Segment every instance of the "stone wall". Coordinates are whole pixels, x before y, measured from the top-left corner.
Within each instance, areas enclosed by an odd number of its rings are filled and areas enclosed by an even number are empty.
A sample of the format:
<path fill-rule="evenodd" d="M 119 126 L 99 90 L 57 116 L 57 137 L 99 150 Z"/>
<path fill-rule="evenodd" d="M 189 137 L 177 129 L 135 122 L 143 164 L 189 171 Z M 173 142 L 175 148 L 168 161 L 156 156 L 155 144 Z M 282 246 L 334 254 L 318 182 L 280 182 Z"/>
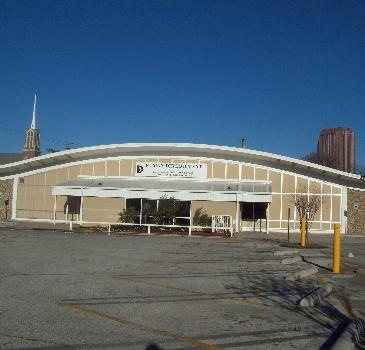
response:
<path fill-rule="evenodd" d="M 348 233 L 365 234 L 365 191 L 360 191 L 348 189 Z"/>
<path fill-rule="evenodd" d="M 12 201 L 13 187 L 13 180 L 0 180 L 0 221 L 6 220 L 6 219 L 10 220 L 11 218 Z M 8 200 L 8 204 L 6 207 L 5 202 L 7 200 Z"/>

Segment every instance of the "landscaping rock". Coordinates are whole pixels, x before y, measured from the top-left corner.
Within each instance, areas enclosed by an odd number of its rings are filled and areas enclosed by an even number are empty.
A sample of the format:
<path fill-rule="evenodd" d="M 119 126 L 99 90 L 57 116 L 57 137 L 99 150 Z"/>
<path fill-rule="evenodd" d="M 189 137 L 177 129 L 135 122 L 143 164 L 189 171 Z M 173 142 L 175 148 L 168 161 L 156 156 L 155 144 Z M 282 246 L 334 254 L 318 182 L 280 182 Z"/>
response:
<path fill-rule="evenodd" d="M 282 260 L 281 263 L 282 264 L 286 265 L 291 264 L 297 263 L 298 262 L 302 262 L 303 260 L 301 256 L 296 256 L 288 258 Z"/>
<path fill-rule="evenodd" d="M 314 267 L 310 267 L 310 268 L 304 270 L 298 271 L 294 273 L 284 276 L 284 280 L 285 279 L 289 281 L 294 281 L 299 280 L 314 274 L 318 272 L 318 269 Z"/>
<path fill-rule="evenodd" d="M 274 251 L 273 255 L 276 256 L 280 256 L 293 255 L 298 253 L 298 250 L 296 249 L 285 249 L 287 250 L 282 250 Z"/>
<path fill-rule="evenodd" d="M 315 290 L 306 296 L 302 298 L 299 302 L 300 306 L 305 307 L 312 307 L 320 303 L 326 297 L 332 292 L 332 287 L 330 284 L 326 284 L 326 285 Z"/>

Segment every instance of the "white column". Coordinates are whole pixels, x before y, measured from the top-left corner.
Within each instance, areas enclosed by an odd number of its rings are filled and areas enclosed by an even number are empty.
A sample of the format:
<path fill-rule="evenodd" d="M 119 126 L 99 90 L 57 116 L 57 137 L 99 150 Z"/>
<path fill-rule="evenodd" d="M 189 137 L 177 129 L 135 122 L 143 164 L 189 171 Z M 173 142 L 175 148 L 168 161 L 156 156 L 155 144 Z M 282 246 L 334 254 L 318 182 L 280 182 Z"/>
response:
<path fill-rule="evenodd" d="M 256 227 L 255 212 L 255 204 L 253 201 L 252 205 L 252 209 L 253 215 L 252 220 L 253 218 L 253 224 L 254 232 L 256 231 Z"/>
<path fill-rule="evenodd" d="M 54 197 L 54 201 L 53 216 L 53 220 L 55 226 L 56 223 L 56 217 L 57 201 L 57 195 L 55 195 Z"/>
<path fill-rule="evenodd" d="M 13 182 L 13 187 L 12 204 L 11 202 L 12 208 L 11 218 L 13 221 L 16 217 L 17 203 L 17 191 L 18 189 L 19 177 L 14 177 Z"/>
<path fill-rule="evenodd" d="M 80 215 L 79 217 L 80 225 L 82 225 L 83 219 L 83 200 L 84 200 L 83 196 L 81 196 L 80 203 Z"/>
<path fill-rule="evenodd" d="M 270 211 L 270 203 L 268 203 L 268 206 L 266 210 L 266 234 L 269 234 L 269 227 Z"/>
<path fill-rule="evenodd" d="M 192 222 L 192 201 L 190 201 L 190 219 L 189 223 L 190 221 L 189 226 L 189 236 L 191 236 L 192 227 L 191 229 L 191 227 L 193 223 Z"/>
<path fill-rule="evenodd" d="M 236 201 L 236 224 L 235 231 L 238 232 L 240 231 L 240 207 L 238 199 Z"/>
<path fill-rule="evenodd" d="M 342 186 L 341 193 L 341 204 L 340 208 L 341 212 L 340 214 L 341 222 L 341 233 L 343 233 L 347 234 L 347 227 L 348 223 L 347 220 L 347 216 L 345 216 L 345 210 L 346 212 L 348 211 L 347 202 L 347 188 L 344 186 Z"/>
<path fill-rule="evenodd" d="M 65 220 L 66 223 L 68 220 L 68 213 L 69 207 L 67 203 L 66 207 Z"/>

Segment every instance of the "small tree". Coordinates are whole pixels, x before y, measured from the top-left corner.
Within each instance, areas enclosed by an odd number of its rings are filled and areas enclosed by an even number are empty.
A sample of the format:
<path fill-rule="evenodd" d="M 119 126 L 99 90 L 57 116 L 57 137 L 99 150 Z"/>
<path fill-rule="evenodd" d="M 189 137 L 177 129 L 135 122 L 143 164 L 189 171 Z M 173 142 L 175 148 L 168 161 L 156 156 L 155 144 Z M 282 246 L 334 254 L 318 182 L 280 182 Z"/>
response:
<path fill-rule="evenodd" d="M 307 229 L 309 230 L 312 224 L 312 222 L 316 214 L 320 207 L 320 196 L 316 194 L 309 195 L 305 193 L 300 193 L 293 197 L 293 201 L 294 205 L 297 210 L 301 224 L 303 218 L 306 218 L 307 222 Z M 308 234 L 307 236 L 307 242 L 308 240 Z"/>
<path fill-rule="evenodd" d="M 169 198 L 165 195 L 160 198 L 159 202 L 159 206 L 157 212 L 156 211 L 156 216 L 161 218 L 163 223 L 164 219 L 168 220 L 168 224 L 175 224 L 176 217 L 176 213 L 181 209 L 181 202 L 173 197 L 169 197 Z"/>
<path fill-rule="evenodd" d="M 304 156 L 302 159 L 302 160 L 321 165 L 336 169 L 338 169 L 338 165 L 336 161 L 335 157 L 331 156 L 321 157 L 319 155 L 316 151 L 312 151 Z"/>
<path fill-rule="evenodd" d="M 147 223 L 147 219 L 152 216 L 152 218 L 155 214 L 156 210 L 148 203 L 143 203 L 142 210 L 142 216 L 145 224 Z"/>
<path fill-rule="evenodd" d="M 361 180 L 365 180 L 365 166 L 357 165 L 355 169 L 355 174 L 360 175 Z"/>
<path fill-rule="evenodd" d="M 313 151 L 305 155 L 302 159 L 302 160 L 307 161 L 313 163 L 320 164 L 319 157 L 318 158 L 318 153 L 315 151 Z"/>

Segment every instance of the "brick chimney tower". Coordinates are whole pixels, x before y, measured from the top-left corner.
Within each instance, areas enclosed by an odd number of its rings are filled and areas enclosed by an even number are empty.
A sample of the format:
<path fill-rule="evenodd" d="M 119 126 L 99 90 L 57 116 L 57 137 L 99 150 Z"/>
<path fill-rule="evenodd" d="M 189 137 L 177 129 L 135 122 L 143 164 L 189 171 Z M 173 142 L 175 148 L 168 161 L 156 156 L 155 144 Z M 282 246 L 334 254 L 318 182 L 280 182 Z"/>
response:
<path fill-rule="evenodd" d="M 33 110 L 33 114 L 32 119 L 31 128 L 26 131 L 25 136 L 25 142 L 23 152 L 23 159 L 27 159 L 40 156 L 41 152 L 40 151 L 40 133 L 39 129 L 36 128 L 36 94 L 35 96 Z"/>

